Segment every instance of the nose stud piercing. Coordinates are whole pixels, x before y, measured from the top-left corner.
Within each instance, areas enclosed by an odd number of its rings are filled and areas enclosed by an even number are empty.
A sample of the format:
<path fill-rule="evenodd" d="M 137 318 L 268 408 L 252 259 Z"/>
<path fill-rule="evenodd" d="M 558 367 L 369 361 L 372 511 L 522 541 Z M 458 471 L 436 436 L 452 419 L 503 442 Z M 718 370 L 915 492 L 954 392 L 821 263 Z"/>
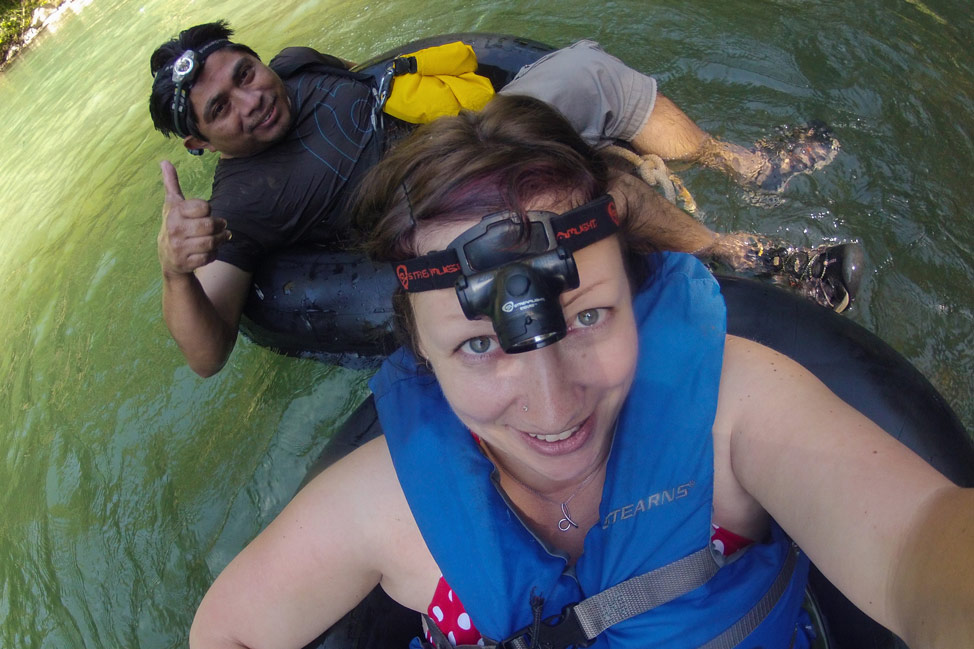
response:
<path fill-rule="evenodd" d="M 525 405 L 522 407 L 523 412 L 527 413 L 529 409 L 527 405 Z"/>

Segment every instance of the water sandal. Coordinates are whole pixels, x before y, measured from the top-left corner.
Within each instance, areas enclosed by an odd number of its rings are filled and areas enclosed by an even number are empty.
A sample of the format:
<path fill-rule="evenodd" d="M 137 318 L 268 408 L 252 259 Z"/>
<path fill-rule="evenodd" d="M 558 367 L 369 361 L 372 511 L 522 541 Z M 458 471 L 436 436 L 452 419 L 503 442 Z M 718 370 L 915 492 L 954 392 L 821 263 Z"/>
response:
<path fill-rule="evenodd" d="M 848 309 L 858 292 L 861 284 L 864 259 L 862 247 L 854 242 L 831 246 L 822 246 L 814 248 L 803 248 L 791 247 L 764 250 L 761 256 L 766 265 L 766 271 L 821 305 L 840 313 Z"/>

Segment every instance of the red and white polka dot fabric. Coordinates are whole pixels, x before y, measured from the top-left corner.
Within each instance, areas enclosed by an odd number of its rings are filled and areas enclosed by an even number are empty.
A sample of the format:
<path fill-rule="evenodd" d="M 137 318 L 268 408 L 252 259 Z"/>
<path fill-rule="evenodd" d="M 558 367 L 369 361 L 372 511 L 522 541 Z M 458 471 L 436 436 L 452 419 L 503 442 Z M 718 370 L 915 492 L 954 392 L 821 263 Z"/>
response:
<path fill-rule="evenodd" d="M 711 544 L 714 549 L 721 553 L 723 557 L 728 557 L 738 552 L 753 543 L 752 540 L 720 527 L 714 524 L 712 528 Z"/>
<path fill-rule="evenodd" d="M 427 612 L 430 617 L 447 637 L 453 645 L 483 645 L 484 641 L 480 633 L 474 627 L 468 615 L 460 601 L 441 575 Z M 432 638 L 427 633 L 427 640 L 432 643 Z"/>

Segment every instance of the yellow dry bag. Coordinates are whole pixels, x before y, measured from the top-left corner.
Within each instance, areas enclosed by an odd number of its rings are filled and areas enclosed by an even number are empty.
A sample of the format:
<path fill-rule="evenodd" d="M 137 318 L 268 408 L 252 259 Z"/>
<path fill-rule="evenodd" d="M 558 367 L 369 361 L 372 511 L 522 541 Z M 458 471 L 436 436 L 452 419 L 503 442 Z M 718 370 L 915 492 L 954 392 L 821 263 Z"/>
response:
<path fill-rule="evenodd" d="M 403 57 L 414 57 L 416 61 L 416 72 L 394 77 L 389 97 L 383 110 L 391 116 L 415 124 L 428 123 L 441 116 L 455 115 L 462 109 L 480 110 L 492 97 L 495 93 L 488 78 L 475 74 L 477 59 L 472 47 L 458 41 L 421 50 Z"/>

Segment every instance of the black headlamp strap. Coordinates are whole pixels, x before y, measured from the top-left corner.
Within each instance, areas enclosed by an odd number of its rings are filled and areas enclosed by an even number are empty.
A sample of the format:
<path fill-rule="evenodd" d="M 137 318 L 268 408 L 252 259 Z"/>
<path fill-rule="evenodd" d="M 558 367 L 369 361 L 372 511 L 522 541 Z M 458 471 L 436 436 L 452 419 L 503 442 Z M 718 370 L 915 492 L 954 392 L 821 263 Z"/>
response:
<path fill-rule="evenodd" d="M 595 200 L 568 212 L 551 217 L 551 224 L 555 234 L 557 244 L 573 252 L 579 250 L 616 232 L 619 225 L 619 219 L 615 204 L 611 196 L 604 195 Z"/>
<path fill-rule="evenodd" d="M 550 216 L 549 221 L 556 240 L 544 251 L 534 251 L 539 254 L 560 246 L 572 252 L 576 251 L 609 236 L 618 230 L 619 218 L 613 199 L 608 195 L 603 195 L 596 200 L 564 213 Z M 395 272 L 403 289 L 409 292 L 417 292 L 454 287 L 458 277 L 463 274 L 459 254 L 456 248 L 451 247 L 446 250 L 433 252 L 426 255 L 394 264 Z M 529 220 L 538 221 L 529 217 L 540 213 L 528 212 Z"/>
<path fill-rule="evenodd" d="M 453 287 L 457 279 L 462 273 L 456 250 L 451 248 L 443 251 L 437 251 L 418 258 L 411 259 L 395 265 L 396 275 L 403 289 L 409 292 L 418 292 Z"/>

